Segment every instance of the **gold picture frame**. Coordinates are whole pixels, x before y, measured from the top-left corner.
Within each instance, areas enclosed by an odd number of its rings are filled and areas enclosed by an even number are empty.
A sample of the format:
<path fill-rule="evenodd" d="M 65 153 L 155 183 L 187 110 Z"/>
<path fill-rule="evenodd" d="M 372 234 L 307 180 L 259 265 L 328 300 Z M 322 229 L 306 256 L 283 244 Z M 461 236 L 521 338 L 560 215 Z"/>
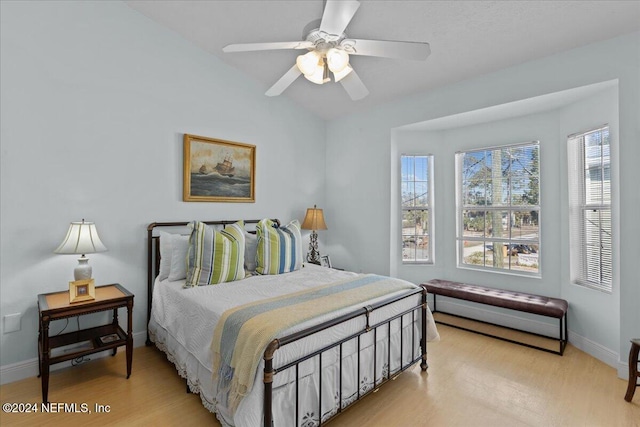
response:
<path fill-rule="evenodd" d="M 96 299 L 95 298 L 95 286 L 94 279 L 86 279 L 84 280 L 80 280 L 69 282 L 69 291 L 70 303 L 74 303 L 92 300 Z"/>
<path fill-rule="evenodd" d="M 183 144 L 183 201 L 190 202 L 255 202 L 255 166 L 256 146 L 242 143 L 193 135 L 185 134 Z"/>

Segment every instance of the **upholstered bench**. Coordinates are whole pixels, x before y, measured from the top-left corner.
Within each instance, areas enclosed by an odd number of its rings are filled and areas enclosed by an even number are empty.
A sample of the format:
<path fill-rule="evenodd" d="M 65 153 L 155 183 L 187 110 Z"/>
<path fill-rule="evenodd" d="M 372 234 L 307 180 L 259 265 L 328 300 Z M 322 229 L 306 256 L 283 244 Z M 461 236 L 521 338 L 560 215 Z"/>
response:
<path fill-rule="evenodd" d="M 433 295 L 434 300 L 432 312 L 437 313 L 436 297 L 437 295 L 469 301 L 554 318 L 559 319 L 559 334 L 557 339 L 559 343 L 559 350 L 556 351 L 494 335 L 439 321 L 439 323 L 507 341 L 556 354 L 562 355 L 568 341 L 568 331 L 567 320 L 568 304 L 566 300 L 525 293 L 493 288 L 438 279 L 434 279 L 423 284 L 429 293 Z M 553 339 L 557 338 L 538 334 L 514 328 L 507 328 Z M 441 313 L 458 317 L 464 317 L 441 311 Z M 504 325 L 495 325 L 504 327 Z M 489 322 L 481 322 L 490 324 Z"/>

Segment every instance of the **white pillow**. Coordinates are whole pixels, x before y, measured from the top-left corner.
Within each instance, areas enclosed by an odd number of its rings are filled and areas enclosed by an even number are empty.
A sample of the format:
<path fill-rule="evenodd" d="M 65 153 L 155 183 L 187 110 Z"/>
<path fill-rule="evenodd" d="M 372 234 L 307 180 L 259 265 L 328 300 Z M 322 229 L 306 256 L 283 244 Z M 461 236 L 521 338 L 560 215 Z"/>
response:
<path fill-rule="evenodd" d="M 176 281 L 186 278 L 187 268 L 187 256 L 189 245 L 189 235 L 171 234 L 171 254 L 170 271 L 168 277 L 168 281 Z"/>
<path fill-rule="evenodd" d="M 244 261 L 245 269 L 249 272 L 254 273 L 256 269 L 257 265 L 256 256 L 257 258 L 257 235 L 245 231 L 245 254 Z"/>
<path fill-rule="evenodd" d="M 172 234 L 163 231 L 159 231 L 160 245 L 160 265 L 158 275 L 160 280 L 166 280 L 169 276 L 171 264 L 171 256 L 172 252 L 171 248 L 172 242 Z"/>

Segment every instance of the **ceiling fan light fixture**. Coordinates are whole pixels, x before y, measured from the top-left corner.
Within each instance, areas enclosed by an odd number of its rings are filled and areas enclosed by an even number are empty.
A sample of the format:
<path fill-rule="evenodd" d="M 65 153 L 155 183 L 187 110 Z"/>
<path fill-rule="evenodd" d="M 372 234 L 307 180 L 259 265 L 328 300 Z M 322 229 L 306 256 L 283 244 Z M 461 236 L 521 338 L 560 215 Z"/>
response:
<path fill-rule="evenodd" d="M 353 71 L 353 69 L 350 65 L 346 64 L 348 65 L 340 71 L 338 72 L 334 72 L 334 80 L 335 82 L 339 82 L 341 80 Z"/>
<path fill-rule="evenodd" d="M 330 81 L 326 72 L 324 65 L 317 65 L 313 73 L 308 74 L 304 74 L 305 78 L 313 83 L 321 85 L 329 81 Z"/>
<path fill-rule="evenodd" d="M 329 69 L 334 73 L 339 72 L 346 68 L 349 64 L 349 56 L 347 52 L 341 49 L 332 48 L 327 51 L 326 56 Z"/>
<path fill-rule="evenodd" d="M 296 62 L 265 94 L 269 96 L 278 96 L 302 74 L 310 81 L 316 84 L 323 84 L 329 82 L 330 71 L 335 81 L 339 81 L 352 100 L 359 100 L 367 96 L 369 92 L 355 70 L 350 65 L 350 55 L 360 55 L 377 57 L 422 60 L 426 59 L 431 53 L 429 44 L 424 42 L 392 41 L 360 39 L 347 39 L 345 31 L 360 5 L 359 0 L 325 0 L 322 18 L 311 22 L 305 27 L 302 41 L 232 44 L 224 47 L 223 52 L 240 52 L 283 49 L 308 50 L 305 54 L 300 55 L 296 58 Z"/>
<path fill-rule="evenodd" d="M 318 68 L 321 68 L 323 65 L 323 61 L 321 55 L 315 51 L 311 51 L 303 55 L 299 55 L 296 60 L 296 64 L 299 70 L 306 76 L 311 75 L 316 73 Z"/>
<path fill-rule="evenodd" d="M 329 70 L 326 58 L 324 58 L 323 61 L 323 83 L 331 82 L 330 81 L 329 74 Z"/>

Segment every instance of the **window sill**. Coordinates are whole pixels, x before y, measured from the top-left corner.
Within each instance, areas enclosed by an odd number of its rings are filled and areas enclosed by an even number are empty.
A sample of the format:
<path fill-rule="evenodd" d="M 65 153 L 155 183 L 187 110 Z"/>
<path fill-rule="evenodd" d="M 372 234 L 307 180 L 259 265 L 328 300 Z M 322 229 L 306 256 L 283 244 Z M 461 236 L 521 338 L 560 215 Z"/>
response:
<path fill-rule="evenodd" d="M 474 271 L 478 272 L 482 272 L 520 277 L 536 279 L 541 279 L 543 274 L 539 273 L 529 273 L 511 270 L 500 270 L 488 268 L 472 267 L 471 266 L 458 264 L 456 267 L 457 269 Z"/>
<path fill-rule="evenodd" d="M 423 266 L 427 265 L 430 266 L 434 265 L 434 262 L 432 261 L 402 261 L 401 265 L 410 265 L 408 266 L 414 265 L 412 266 L 418 265 Z"/>

